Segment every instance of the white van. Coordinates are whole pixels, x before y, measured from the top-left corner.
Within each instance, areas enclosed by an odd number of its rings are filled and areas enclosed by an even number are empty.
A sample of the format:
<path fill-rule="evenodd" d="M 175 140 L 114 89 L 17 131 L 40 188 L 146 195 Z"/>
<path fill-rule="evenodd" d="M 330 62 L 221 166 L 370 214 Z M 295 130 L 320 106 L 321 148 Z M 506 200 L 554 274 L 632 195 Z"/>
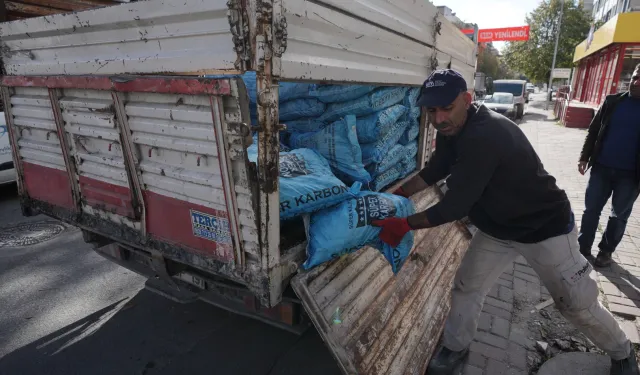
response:
<path fill-rule="evenodd" d="M 6 123 L 4 112 L 0 112 L 0 184 L 10 183 L 15 181 L 15 171 L 12 157 L 12 153 Z"/>
<path fill-rule="evenodd" d="M 528 94 L 526 90 L 526 81 L 522 80 L 496 80 L 493 84 L 493 93 L 504 92 L 513 94 L 515 102 L 517 106 L 517 111 L 516 118 L 521 119 L 524 115 L 524 108 L 526 103 L 528 103 Z"/>

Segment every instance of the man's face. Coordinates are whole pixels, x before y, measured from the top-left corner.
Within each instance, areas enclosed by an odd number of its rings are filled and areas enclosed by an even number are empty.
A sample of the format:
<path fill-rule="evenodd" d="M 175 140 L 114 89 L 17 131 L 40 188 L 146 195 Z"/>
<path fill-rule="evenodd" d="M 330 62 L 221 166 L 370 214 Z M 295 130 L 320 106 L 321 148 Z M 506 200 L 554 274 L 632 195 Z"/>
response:
<path fill-rule="evenodd" d="M 639 68 L 634 71 L 634 72 L 631 79 L 630 86 L 630 95 L 635 98 L 639 98 L 640 100 L 640 68 Z"/>
<path fill-rule="evenodd" d="M 427 107 L 427 112 L 430 123 L 440 132 L 446 136 L 451 136 L 459 133 L 467 119 L 467 112 L 471 104 L 472 98 L 468 92 L 462 92 L 449 106 L 443 107 Z"/>

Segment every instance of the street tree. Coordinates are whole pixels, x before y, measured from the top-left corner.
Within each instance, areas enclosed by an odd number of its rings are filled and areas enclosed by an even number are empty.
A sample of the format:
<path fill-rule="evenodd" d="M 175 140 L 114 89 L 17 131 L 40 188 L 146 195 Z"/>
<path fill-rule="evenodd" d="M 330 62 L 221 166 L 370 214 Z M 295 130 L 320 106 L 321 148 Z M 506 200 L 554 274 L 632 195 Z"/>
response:
<path fill-rule="evenodd" d="M 508 43 L 503 52 L 506 63 L 514 71 L 522 72 L 530 79 L 535 82 L 545 82 L 549 80 L 555 42 L 555 37 L 558 32 L 560 9 L 562 0 L 544 0 L 534 11 L 527 15 L 526 22 L 530 27 L 530 37 L 528 41 Z M 556 68 L 573 68 L 573 55 L 576 46 L 587 37 L 592 21 L 591 15 L 585 11 L 582 2 L 565 1 L 556 61 Z"/>
<path fill-rule="evenodd" d="M 497 79 L 499 68 L 499 64 L 497 56 L 493 54 L 488 46 L 482 44 L 479 45 L 477 61 L 477 71 L 484 73 L 488 76 Z"/>

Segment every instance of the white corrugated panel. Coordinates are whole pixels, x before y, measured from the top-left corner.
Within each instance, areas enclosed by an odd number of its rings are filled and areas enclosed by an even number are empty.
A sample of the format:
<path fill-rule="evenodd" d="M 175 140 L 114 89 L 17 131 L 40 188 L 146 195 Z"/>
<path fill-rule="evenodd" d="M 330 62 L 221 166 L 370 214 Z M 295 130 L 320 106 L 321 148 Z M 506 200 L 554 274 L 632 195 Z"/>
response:
<path fill-rule="evenodd" d="M 66 168 L 59 140 L 53 112 L 51 107 L 48 90 L 43 88 L 15 87 L 15 93 L 11 98 L 13 121 L 17 129 L 19 153 L 23 161 L 65 171 Z"/>
<path fill-rule="evenodd" d="M 120 143 L 120 134 L 116 124 L 114 107 L 112 98 L 109 92 L 93 90 L 85 90 L 82 97 L 75 97 L 73 91 L 65 92 L 63 97 L 59 100 L 65 131 L 68 136 L 68 142 L 75 158 L 79 175 L 104 182 L 129 188 L 129 184 L 125 164 L 122 147 Z"/>
<path fill-rule="evenodd" d="M 465 35 L 452 23 L 443 16 L 438 14 L 438 20 L 441 24 L 441 28 L 440 33 L 437 37 L 436 42 L 436 47 L 438 51 L 452 57 L 461 63 L 475 68 L 476 57 L 475 54 L 475 44 L 469 37 Z"/>
<path fill-rule="evenodd" d="M 437 8 L 427 1 L 404 0 L 360 0 L 356 1 L 334 0 L 321 0 L 320 3 L 324 3 L 351 14 L 355 15 L 375 24 L 408 36 L 428 45 L 434 45 L 434 34 L 433 30 L 436 14 L 438 14 Z"/>
<path fill-rule="evenodd" d="M 7 75 L 108 74 L 131 73 L 181 72 L 211 69 L 233 69 L 236 56 L 227 15 L 226 0 L 156 0 L 109 7 L 68 14 L 40 17 L 0 24 L 0 49 Z"/>
<path fill-rule="evenodd" d="M 449 67 L 459 72 L 465 79 L 468 88 L 471 89 L 474 87 L 474 79 L 475 67 L 467 64 L 443 52 L 437 50 L 438 69 L 445 69 Z"/>
<path fill-rule="evenodd" d="M 286 79 L 295 80 L 329 80 L 349 82 L 366 82 L 419 85 L 430 71 L 430 62 L 435 50 L 423 44 L 324 6 L 306 1 L 292 0 L 283 0 L 283 14 L 287 22 L 287 48 L 280 59 L 276 59 L 274 74 Z M 384 14 L 383 9 L 375 17 L 371 14 L 375 9 L 373 2 L 367 7 L 369 16 L 383 21 L 388 25 L 397 22 L 405 25 L 404 30 L 419 30 L 429 24 L 413 24 L 407 20 L 393 21 L 393 14 Z M 344 6 L 350 8 L 364 6 L 354 4 Z M 401 11 L 397 7 L 393 7 L 395 13 Z M 280 60 L 281 71 L 276 71 Z M 411 10 L 407 9 L 401 13 L 405 15 Z"/>
<path fill-rule="evenodd" d="M 225 197 L 210 101 L 208 96 L 199 96 L 168 94 L 131 93 L 126 95 L 125 107 L 132 138 L 137 150 L 143 182 L 146 190 L 164 196 L 223 211 L 228 211 L 227 202 Z M 239 164 L 232 163 L 240 227 L 245 251 L 259 253 L 256 221 L 243 158 Z M 224 99 L 235 102 L 224 107 L 226 116 L 233 118 L 240 115 L 226 112 L 238 107 L 236 98 L 229 97 Z"/>

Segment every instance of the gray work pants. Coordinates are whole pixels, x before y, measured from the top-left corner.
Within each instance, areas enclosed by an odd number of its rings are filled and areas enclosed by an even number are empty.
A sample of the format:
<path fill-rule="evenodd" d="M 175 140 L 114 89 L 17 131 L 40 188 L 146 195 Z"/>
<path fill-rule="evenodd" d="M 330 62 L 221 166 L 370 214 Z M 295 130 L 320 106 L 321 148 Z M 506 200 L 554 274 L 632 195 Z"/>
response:
<path fill-rule="evenodd" d="M 587 336 L 592 342 L 616 360 L 625 359 L 630 353 L 630 342 L 610 312 L 604 308 L 598 300 L 598 287 L 595 279 L 596 275 L 588 261 L 580 254 L 577 239 L 577 232 L 575 228 L 571 233 L 551 238 L 538 243 L 530 244 L 499 240 L 479 231 L 474 236 L 455 278 L 452 294 L 451 310 L 446 322 L 443 337 L 443 345 L 452 351 L 459 351 L 468 347 L 474 337 L 485 297 L 504 270 L 518 255 L 522 255 L 536 272 L 553 298 L 557 307 L 564 317 Z"/>

